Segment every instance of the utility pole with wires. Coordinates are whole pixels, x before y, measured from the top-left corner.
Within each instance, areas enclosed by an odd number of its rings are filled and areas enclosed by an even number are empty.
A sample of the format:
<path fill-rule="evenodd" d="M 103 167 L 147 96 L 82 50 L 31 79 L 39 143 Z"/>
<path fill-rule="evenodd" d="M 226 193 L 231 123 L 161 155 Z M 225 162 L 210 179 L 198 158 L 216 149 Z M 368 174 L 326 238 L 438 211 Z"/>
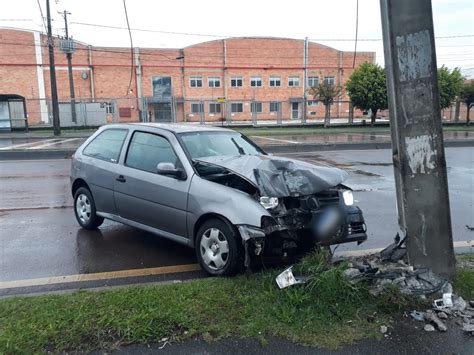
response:
<path fill-rule="evenodd" d="M 52 34 L 51 18 L 50 9 L 50 5 L 49 0 L 46 0 L 47 16 L 48 41 L 49 57 L 50 70 L 51 92 L 52 107 L 53 121 L 53 125 L 54 135 L 57 136 L 61 134 L 60 128 L 59 109 L 55 68 L 54 49 Z"/>
<path fill-rule="evenodd" d="M 72 55 L 76 50 L 74 41 L 69 37 L 67 15 L 72 13 L 70 13 L 64 10 L 63 15 L 65 23 L 65 39 L 61 41 L 60 47 L 62 52 L 66 53 L 67 60 L 68 64 L 68 71 L 70 94 L 71 118 L 73 123 L 77 123 L 76 109 L 75 96 L 74 83 L 72 63 Z"/>

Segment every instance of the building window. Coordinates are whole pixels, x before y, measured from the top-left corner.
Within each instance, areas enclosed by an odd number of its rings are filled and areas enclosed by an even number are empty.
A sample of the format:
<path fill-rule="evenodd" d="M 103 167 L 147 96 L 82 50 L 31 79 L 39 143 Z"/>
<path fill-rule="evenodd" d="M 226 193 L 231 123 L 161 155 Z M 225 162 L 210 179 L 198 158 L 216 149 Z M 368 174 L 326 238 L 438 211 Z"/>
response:
<path fill-rule="evenodd" d="M 262 111 L 262 103 L 260 102 L 252 102 L 251 105 L 251 112 L 254 113 L 261 113 Z"/>
<path fill-rule="evenodd" d="M 106 102 L 105 105 L 106 110 L 106 114 L 114 114 L 115 112 L 115 108 L 114 104 L 110 102 Z"/>
<path fill-rule="evenodd" d="M 299 81 L 299 77 L 295 76 L 290 76 L 288 79 L 288 86 L 291 87 L 298 87 L 300 85 Z"/>
<path fill-rule="evenodd" d="M 209 113 L 212 114 L 220 113 L 221 111 L 221 104 L 219 103 L 210 103 L 209 106 Z"/>
<path fill-rule="evenodd" d="M 324 83 L 328 85 L 335 85 L 335 77 L 333 76 L 325 76 L 324 79 Z"/>
<path fill-rule="evenodd" d="M 263 84 L 262 79 L 261 77 L 251 77 L 250 82 L 250 86 L 253 87 L 262 87 Z"/>
<path fill-rule="evenodd" d="M 208 86 L 212 88 L 220 87 L 220 78 L 218 77 L 209 77 L 208 80 Z"/>
<path fill-rule="evenodd" d="M 190 77 L 190 87 L 196 88 L 197 87 L 202 87 L 202 77 L 198 76 L 194 76 L 196 77 Z"/>
<path fill-rule="evenodd" d="M 204 112 L 203 104 L 201 103 L 192 103 L 191 106 L 191 112 L 194 114 L 199 114 L 203 112 Z"/>
<path fill-rule="evenodd" d="M 307 103 L 308 106 L 318 106 L 319 102 L 320 101 L 314 100 L 309 100 Z"/>
<path fill-rule="evenodd" d="M 281 85 L 281 78 L 279 77 L 270 77 L 269 82 L 269 86 L 272 87 L 280 87 Z"/>
<path fill-rule="evenodd" d="M 280 112 L 280 102 L 270 102 L 270 112 Z"/>
<path fill-rule="evenodd" d="M 242 77 L 232 77 L 231 80 L 231 87 L 242 87 L 243 85 L 243 81 Z"/>
<path fill-rule="evenodd" d="M 231 113 L 242 113 L 243 111 L 243 104 L 241 103 L 231 103 Z"/>
<path fill-rule="evenodd" d="M 309 76 L 308 79 L 308 86 L 311 87 L 318 87 L 319 85 L 319 77 L 317 76 Z"/>

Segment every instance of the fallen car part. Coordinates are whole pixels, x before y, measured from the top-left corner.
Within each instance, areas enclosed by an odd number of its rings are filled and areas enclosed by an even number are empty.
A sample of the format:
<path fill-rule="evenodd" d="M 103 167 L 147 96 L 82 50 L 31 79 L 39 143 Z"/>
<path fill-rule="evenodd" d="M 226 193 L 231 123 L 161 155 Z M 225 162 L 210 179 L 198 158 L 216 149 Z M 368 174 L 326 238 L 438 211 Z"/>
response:
<path fill-rule="evenodd" d="M 292 270 L 293 266 L 290 267 L 286 269 L 276 277 L 276 281 L 280 289 L 281 289 L 297 284 L 302 284 L 306 283 L 308 279 L 304 277 L 299 276 L 295 277 Z"/>
<path fill-rule="evenodd" d="M 449 308 L 453 306 L 452 295 L 452 293 L 444 293 L 442 298 L 434 300 L 433 305 L 434 303 L 435 308 L 440 309 Z"/>

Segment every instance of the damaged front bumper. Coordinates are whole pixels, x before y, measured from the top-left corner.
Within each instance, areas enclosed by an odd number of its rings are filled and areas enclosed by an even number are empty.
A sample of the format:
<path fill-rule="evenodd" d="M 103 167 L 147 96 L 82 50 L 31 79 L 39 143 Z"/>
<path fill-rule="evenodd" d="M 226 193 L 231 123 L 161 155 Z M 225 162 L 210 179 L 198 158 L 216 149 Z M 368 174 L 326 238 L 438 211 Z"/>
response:
<path fill-rule="evenodd" d="M 362 211 L 359 207 L 345 204 L 343 196 L 344 190 L 338 189 L 333 189 L 315 195 L 283 199 L 277 209 L 270 210 L 271 216 L 263 216 L 260 228 L 244 225 L 238 226 L 246 251 L 254 251 L 250 254 L 259 255 L 263 253 L 273 255 L 284 255 L 301 251 L 307 251 L 317 246 L 327 246 L 351 242 L 361 243 L 367 240 L 366 227 Z"/>

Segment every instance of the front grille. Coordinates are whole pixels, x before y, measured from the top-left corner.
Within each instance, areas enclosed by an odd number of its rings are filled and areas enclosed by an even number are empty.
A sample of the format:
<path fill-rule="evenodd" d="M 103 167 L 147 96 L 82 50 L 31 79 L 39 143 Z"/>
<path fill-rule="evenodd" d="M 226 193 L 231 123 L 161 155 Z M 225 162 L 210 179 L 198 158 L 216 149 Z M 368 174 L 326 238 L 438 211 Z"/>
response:
<path fill-rule="evenodd" d="M 339 191 L 333 191 L 329 190 L 331 191 L 325 191 L 317 193 L 316 196 L 318 200 L 320 207 L 323 208 L 329 206 L 337 206 L 339 203 Z"/>

